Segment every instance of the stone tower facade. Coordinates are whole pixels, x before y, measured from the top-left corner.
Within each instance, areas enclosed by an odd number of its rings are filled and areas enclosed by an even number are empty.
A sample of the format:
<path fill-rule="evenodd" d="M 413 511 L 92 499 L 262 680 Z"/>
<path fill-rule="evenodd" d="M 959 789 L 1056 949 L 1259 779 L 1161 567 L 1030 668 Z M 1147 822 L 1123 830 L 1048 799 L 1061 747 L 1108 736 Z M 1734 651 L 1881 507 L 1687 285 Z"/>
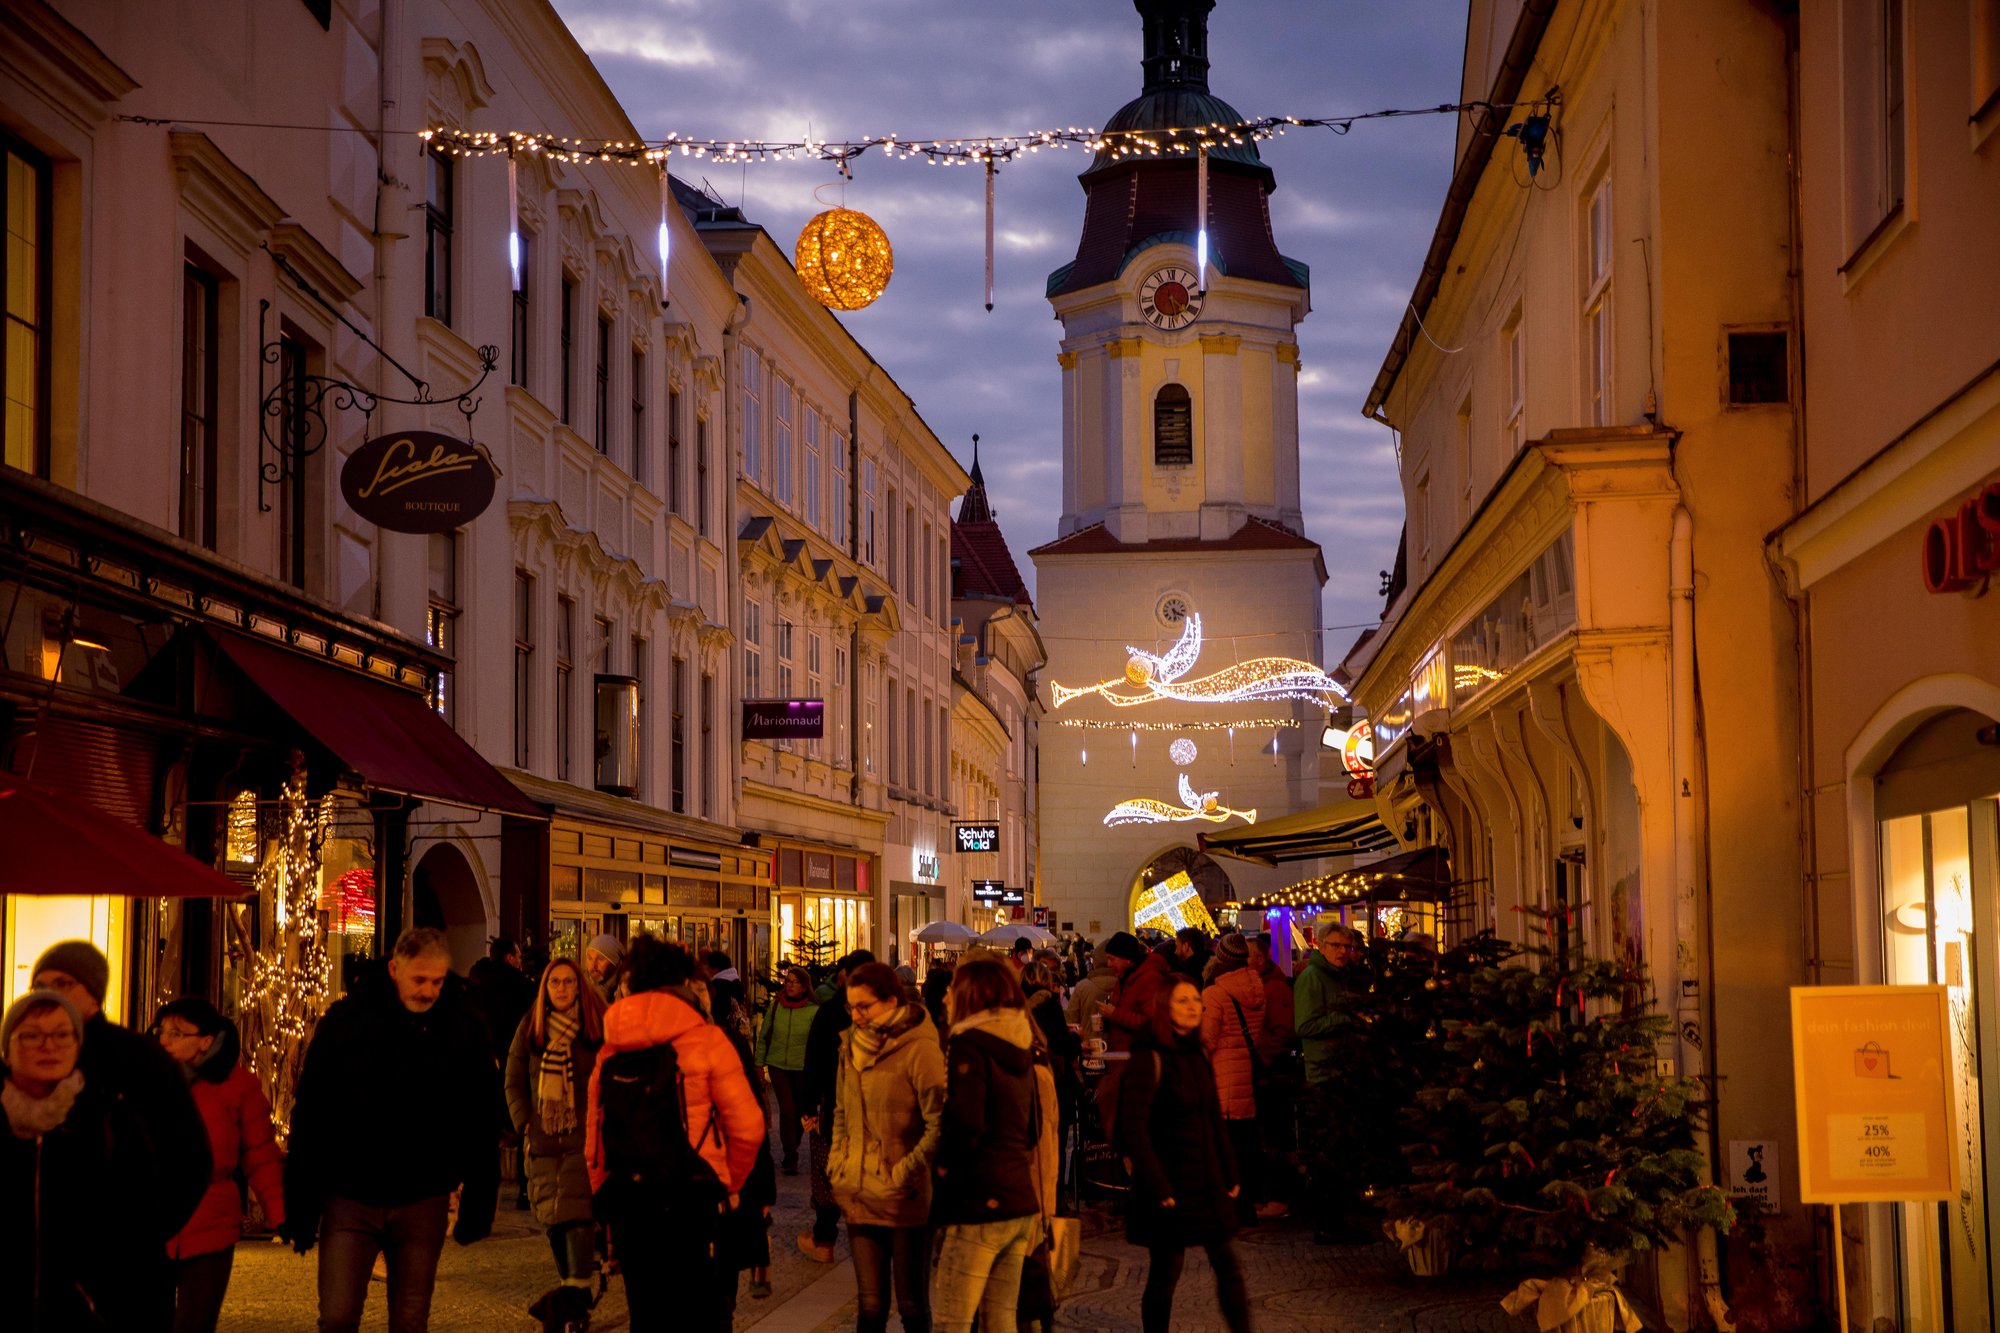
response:
<path fill-rule="evenodd" d="M 1210 905 L 1288 882 L 1284 872 L 1203 857 L 1196 836 L 1310 808 L 1316 798 L 1318 737 L 1327 690 L 1312 677 L 1322 659 L 1320 593 L 1326 575 L 1319 547 L 1304 536 L 1299 491 L 1296 324 L 1309 312 L 1308 270 L 1277 251 L 1267 204 L 1276 181 L 1251 142 L 1209 151 L 1206 216 L 1200 214 L 1196 155 L 1122 156 L 1115 135 L 1081 177 L 1087 206 L 1076 258 L 1050 276 L 1047 294 L 1062 325 L 1063 505 L 1058 540 L 1032 551 L 1048 664 L 1041 674 L 1048 712 L 1041 745 L 1043 895 L 1065 921 L 1094 936 L 1129 927 L 1148 886 L 1186 868 Z M 1106 123 L 1107 133 L 1235 124 L 1242 116 L 1208 91 L 1207 19 L 1214 0 L 1136 0 L 1144 22 L 1144 90 Z"/>

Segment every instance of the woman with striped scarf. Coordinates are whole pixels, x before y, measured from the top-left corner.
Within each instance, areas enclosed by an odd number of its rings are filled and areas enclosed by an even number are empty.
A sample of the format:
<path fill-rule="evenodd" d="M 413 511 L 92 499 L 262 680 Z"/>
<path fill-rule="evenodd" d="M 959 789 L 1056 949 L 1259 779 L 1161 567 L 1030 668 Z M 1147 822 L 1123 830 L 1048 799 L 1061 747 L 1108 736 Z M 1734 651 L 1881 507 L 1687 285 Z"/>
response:
<path fill-rule="evenodd" d="M 590 1076 L 602 1044 L 605 1003 L 572 959 L 556 959 L 544 970 L 534 1002 L 513 1038 L 506 1070 L 507 1103 L 514 1127 L 523 1134 L 529 1195 L 537 1220 L 545 1227 L 563 1284 L 590 1289 L 596 1282 L 597 1264 L 591 1190 L 585 1163 L 585 1114 Z"/>

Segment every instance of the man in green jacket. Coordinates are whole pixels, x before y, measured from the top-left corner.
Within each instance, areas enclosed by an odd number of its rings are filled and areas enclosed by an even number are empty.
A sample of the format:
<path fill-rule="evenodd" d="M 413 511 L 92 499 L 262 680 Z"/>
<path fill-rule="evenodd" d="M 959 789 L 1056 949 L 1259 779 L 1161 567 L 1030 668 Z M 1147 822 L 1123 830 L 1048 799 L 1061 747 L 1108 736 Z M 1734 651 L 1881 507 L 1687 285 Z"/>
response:
<path fill-rule="evenodd" d="M 1298 1135 L 1308 1182 L 1308 1209 L 1314 1225 L 1314 1242 L 1321 1244 L 1366 1244 L 1378 1239 L 1362 1220 L 1366 1212 L 1346 1149 L 1359 1124 L 1348 1095 L 1367 1082 L 1367 1072 L 1345 1066 L 1354 1052 L 1355 993 L 1363 984 L 1363 939 L 1358 931 L 1330 915 L 1314 923 L 1315 948 L 1294 982 L 1294 1014 L 1305 1067 L 1306 1089 L 1300 1107 Z"/>

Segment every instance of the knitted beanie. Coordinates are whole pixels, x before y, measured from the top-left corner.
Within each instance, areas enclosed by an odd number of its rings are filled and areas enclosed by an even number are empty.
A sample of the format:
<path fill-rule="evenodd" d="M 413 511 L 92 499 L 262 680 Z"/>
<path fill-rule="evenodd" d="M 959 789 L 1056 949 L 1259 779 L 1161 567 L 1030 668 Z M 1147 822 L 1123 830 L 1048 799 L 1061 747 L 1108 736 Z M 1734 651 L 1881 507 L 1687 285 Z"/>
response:
<path fill-rule="evenodd" d="M 11 1037 L 32 1009 L 45 1005 L 52 1005 L 60 1009 L 68 1020 L 79 1041 L 83 1035 L 84 1021 L 69 1000 L 60 993 L 52 990 L 43 989 L 28 991 L 16 999 L 5 1011 L 4 1019 L 0 1019 L 0 1053 L 4 1053 L 11 1042 Z"/>
<path fill-rule="evenodd" d="M 47 970 L 59 971 L 73 978 L 101 1005 L 104 1000 L 109 980 L 109 964 L 104 954 L 92 943 L 82 940 L 67 940 L 51 946 L 37 960 L 30 975 L 31 980 L 38 979 Z"/>

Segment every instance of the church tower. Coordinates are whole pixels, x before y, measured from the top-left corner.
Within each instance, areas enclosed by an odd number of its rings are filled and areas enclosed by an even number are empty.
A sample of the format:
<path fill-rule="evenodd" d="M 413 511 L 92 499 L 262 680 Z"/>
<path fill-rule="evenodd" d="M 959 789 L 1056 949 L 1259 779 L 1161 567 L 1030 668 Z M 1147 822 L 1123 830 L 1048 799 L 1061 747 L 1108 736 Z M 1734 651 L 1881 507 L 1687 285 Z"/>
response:
<path fill-rule="evenodd" d="M 1252 141 L 1208 150 L 1206 216 L 1201 215 L 1197 154 L 1120 153 L 1123 135 L 1238 124 L 1242 115 L 1208 90 L 1207 26 L 1214 0 L 1135 0 L 1143 30 L 1143 90 L 1106 122 L 1107 143 L 1083 174 L 1084 221 L 1075 259 L 1049 276 L 1047 294 L 1062 326 L 1063 503 L 1058 540 L 1032 551 L 1048 665 L 1040 672 L 1048 712 L 1041 734 L 1042 896 L 1093 937 L 1140 923 L 1171 928 L 1148 889 L 1185 870 L 1209 906 L 1289 882 L 1283 872 L 1206 858 L 1196 836 L 1304 810 L 1316 804 L 1318 739 L 1332 685 L 1320 671 L 1322 553 L 1304 534 L 1299 494 L 1296 324 L 1309 312 L 1308 268 L 1278 251 L 1267 201 L 1277 182 Z"/>

